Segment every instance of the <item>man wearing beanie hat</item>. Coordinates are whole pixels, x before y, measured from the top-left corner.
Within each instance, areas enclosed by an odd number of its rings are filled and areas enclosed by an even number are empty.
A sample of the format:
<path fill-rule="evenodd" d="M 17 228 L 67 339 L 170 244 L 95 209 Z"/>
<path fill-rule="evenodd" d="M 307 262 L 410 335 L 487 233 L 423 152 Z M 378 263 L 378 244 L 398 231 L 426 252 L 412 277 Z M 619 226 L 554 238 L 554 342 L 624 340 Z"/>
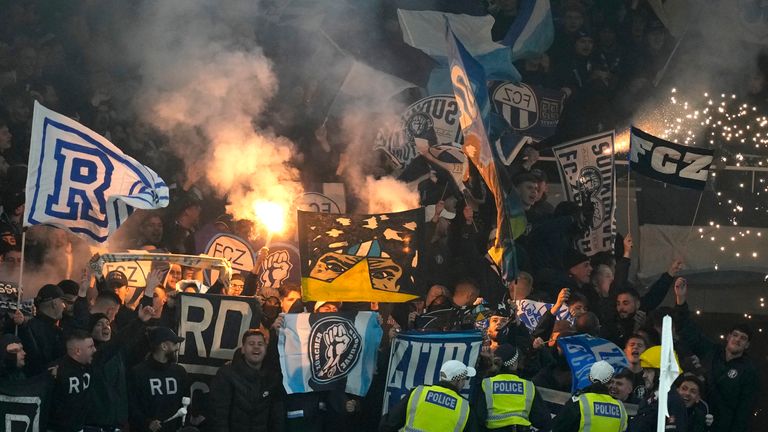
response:
<path fill-rule="evenodd" d="M 515 346 L 508 344 L 501 344 L 493 354 L 494 367 L 498 373 L 483 380 L 481 387 L 481 397 L 478 398 L 475 412 L 481 425 L 485 425 L 488 430 L 510 432 L 529 431 L 532 425 L 539 430 L 549 430 L 551 426 L 551 416 L 549 410 L 532 382 L 521 378 L 516 374 L 522 354 Z"/>
<path fill-rule="evenodd" d="M 87 330 L 94 342 L 97 352 L 108 350 L 110 345 L 115 344 L 119 348 L 116 354 L 105 360 L 98 368 L 94 367 L 90 387 L 90 392 L 88 400 L 89 409 L 86 416 L 86 425 L 99 427 L 103 430 L 114 430 L 127 423 L 129 403 L 127 389 L 125 358 L 125 352 L 140 339 L 143 326 L 135 326 L 136 320 L 124 329 L 123 334 L 117 336 L 113 335 L 109 317 L 103 313 L 91 314 Z"/>
<path fill-rule="evenodd" d="M 415 388 L 397 404 L 382 418 L 379 428 L 379 432 L 395 432 L 401 430 L 416 430 L 426 432 L 465 431 L 472 431 L 477 430 L 475 418 L 470 415 L 470 403 L 458 393 L 466 384 L 468 379 L 476 375 L 476 370 L 456 360 L 449 360 L 443 364 L 440 370 L 440 382 L 434 385 L 420 385 Z"/>
<path fill-rule="evenodd" d="M 554 418 L 552 432 L 622 432 L 627 430 L 628 416 L 623 403 L 610 396 L 608 385 L 616 370 L 606 361 L 600 360 L 590 366 L 589 379 L 592 384 L 577 392 L 563 407 L 560 413 Z"/>

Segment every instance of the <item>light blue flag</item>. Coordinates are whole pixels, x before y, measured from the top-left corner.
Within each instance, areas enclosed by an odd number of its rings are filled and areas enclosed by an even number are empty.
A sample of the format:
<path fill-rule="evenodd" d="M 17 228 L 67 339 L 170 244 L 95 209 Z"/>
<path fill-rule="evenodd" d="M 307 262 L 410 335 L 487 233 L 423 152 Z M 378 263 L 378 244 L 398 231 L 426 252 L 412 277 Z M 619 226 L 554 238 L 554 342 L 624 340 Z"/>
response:
<path fill-rule="evenodd" d="M 371 384 L 375 368 L 378 349 L 383 332 L 378 320 L 378 314 L 374 312 L 311 313 L 289 314 L 284 316 L 284 325 L 279 331 L 278 347 L 284 387 L 289 394 L 339 389 L 351 394 L 365 396 Z"/>
<path fill-rule="evenodd" d="M 458 360 L 468 366 L 475 367 L 482 347 L 482 335 L 480 331 L 447 332 L 409 332 L 398 334 L 392 342 L 382 413 L 385 414 L 414 388 L 421 384 L 430 385 L 439 382 L 439 374 L 442 364 L 450 360 Z M 470 384 L 459 392 L 464 398 L 469 398 L 474 380 Z"/>
<path fill-rule="evenodd" d="M 585 334 L 558 338 L 557 342 L 563 352 L 572 372 L 572 392 L 582 389 L 590 385 L 589 372 L 592 365 L 597 361 L 604 360 L 611 364 L 617 372 L 624 368 L 628 368 L 629 365 L 622 349 L 610 341 Z"/>
<path fill-rule="evenodd" d="M 554 40 L 554 27 L 549 0 L 520 0 L 519 9 L 516 17 L 501 43 L 512 48 L 511 56 L 513 61 L 537 56 L 547 51 Z"/>
<path fill-rule="evenodd" d="M 48 224 L 63 228 L 88 239 L 103 242 L 125 221 L 135 208 L 144 209 L 155 209 L 166 207 L 169 201 L 169 190 L 165 183 L 154 171 L 121 152 L 117 147 L 105 138 L 74 120 L 50 110 L 35 102 L 28 166 L 24 226 Z"/>
<path fill-rule="evenodd" d="M 437 94 L 450 92 L 450 78 L 447 65 L 448 52 L 440 39 L 446 18 L 456 35 L 464 44 L 468 52 L 483 66 L 488 80 L 503 80 L 519 82 L 522 77 L 511 62 L 521 59 L 533 57 L 546 52 L 554 38 L 554 28 L 549 0 L 521 0 L 517 17 L 501 41 L 493 41 L 491 33 L 495 20 L 479 3 L 462 0 L 398 0 L 398 18 L 403 35 L 404 42 L 428 54 L 439 64 L 431 73 L 427 86 L 428 94 Z"/>

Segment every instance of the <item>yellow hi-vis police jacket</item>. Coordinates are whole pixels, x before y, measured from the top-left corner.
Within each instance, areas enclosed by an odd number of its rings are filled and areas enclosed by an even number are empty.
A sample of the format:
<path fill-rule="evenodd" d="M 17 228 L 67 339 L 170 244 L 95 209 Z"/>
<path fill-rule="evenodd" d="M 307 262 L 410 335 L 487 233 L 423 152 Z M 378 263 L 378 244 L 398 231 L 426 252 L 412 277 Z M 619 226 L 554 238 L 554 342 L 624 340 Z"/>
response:
<path fill-rule="evenodd" d="M 427 386 L 419 385 L 411 394 L 408 401 L 405 426 L 400 430 L 407 432 L 462 432 L 467 423 L 470 409 L 468 401 L 451 389 L 439 386 Z"/>
<path fill-rule="evenodd" d="M 628 418 L 626 410 L 622 402 L 615 399 L 609 395 L 593 393 L 584 393 L 579 396 L 579 406 L 581 418 L 579 432 L 622 432 L 626 430 L 627 426 Z"/>
<path fill-rule="evenodd" d="M 535 394 L 535 387 L 532 383 L 513 374 L 500 374 L 482 380 L 482 388 L 486 403 L 488 413 L 486 423 L 486 427 L 490 429 L 496 429 L 506 426 L 515 425 L 530 426 L 529 415 Z"/>

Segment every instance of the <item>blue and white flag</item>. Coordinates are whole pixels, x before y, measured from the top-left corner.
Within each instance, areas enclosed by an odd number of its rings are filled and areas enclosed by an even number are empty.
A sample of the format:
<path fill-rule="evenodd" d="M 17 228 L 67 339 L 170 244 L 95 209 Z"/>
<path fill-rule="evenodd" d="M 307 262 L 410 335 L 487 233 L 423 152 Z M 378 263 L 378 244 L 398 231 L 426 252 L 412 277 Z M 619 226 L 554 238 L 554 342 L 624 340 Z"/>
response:
<path fill-rule="evenodd" d="M 449 360 L 458 360 L 466 365 L 474 367 L 478 359 L 482 345 L 482 333 L 478 331 L 463 331 L 459 332 L 409 332 L 398 334 L 392 341 L 382 413 L 385 414 L 415 387 L 422 384 L 429 385 L 439 382 L 439 374 L 442 364 Z M 468 399 L 471 391 L 471 385 L 459 391 L 461 395 Z"/>
<path fill-rule="evenodd" d="M 124 222 L 135 208 L 144 209 L 156 209 L 168 206 L 169 190 L 165 183 L 155 172 L 123 153 L 113 144 L 97 133 L 69 118 L 48 109 L 36 102 L 34 107 L 26 190 L 27 203 L 24 216 L 24 226 L 48 224 L 60 227 L 87 238 L 102 242 Z"/>
<path fill-rule="evenodd" d="M 447 65 L 447 49 L 442 39 L 442 35 L 446 19 L 458 38 L 462 41 L 470 54 L 478 60 L 485 70 L 488 79 L 520 82 L 521 76 L 511 62 L 543 53 L 548 49 L 554 39 L 554 29 L 549 0 L 521 0 L 519 14 L 502 40 L 497 42 L 493 40 L 491 33 L 495 20 L 479 2 L 471 2 L 464 0 L 398 0 L 398 16 L 404 42 L 426 53 L 438 62 L 441 66 L 433 70 L 428 86 L 429 95 L 450 91 L 450 80 Z"/>
<path fill-rule="evenodd" d="M 516 300 L 516 315 L 529 331 L 533 331 L 538 325 L 545 313 L 552 308 L 553 304 L 540 302 L 529 300 Z M 572 323 L 573 319 L 567 307 L 562 305 L 555 318 L 558 320 L 565 320 Z"/>
<path fill-rule="evenodd" d="M 374 312 L 311 313 L 290 314 L 284 315 L 284 325 L 280 330 L 278 344 L 284 387 L 289 394 L 338 389 L 360 396 L 365 396 L 371 384 L 375 368 L 378 349 L 383 332 L 378 320 L 378 314 Z"/>
<path fill-rule="evenodd" d="M 557 343 L 563 352 L 572 372 L 572 392 L 582 389 L 591 384 L 588 376 L 591 367 L 596 361 L 604 360 L 613 366 L 616 371 L 630 367 L 622 349 L 610 341 L 585 334 L 578 335 L 558 338 Z"/>
<path fill-rule="evenodd" d="M 555 134 L 561 113 L 565 103 L 566 95 L 563 91 L 520 83 L 506 82 L 498 82 L 491 86 L 491 100 L 495 112 L 501 115 L 508 125 L 519 134 L 527 136 L 538 142 Z"/>

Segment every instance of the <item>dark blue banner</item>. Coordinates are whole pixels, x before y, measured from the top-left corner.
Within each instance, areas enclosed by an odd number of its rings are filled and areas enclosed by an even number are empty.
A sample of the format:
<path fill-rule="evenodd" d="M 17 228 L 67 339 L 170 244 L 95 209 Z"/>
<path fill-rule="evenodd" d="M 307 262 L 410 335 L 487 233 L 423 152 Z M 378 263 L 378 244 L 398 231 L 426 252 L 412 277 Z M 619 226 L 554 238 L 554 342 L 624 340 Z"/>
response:
<path fill-rule="evenodd" d="M 382 413 L 386 413 L 415 387 L 424 384 L 429 385 L 439 382 L 439 374 L 441 365 L 449 360 L 458 360 L 466 365 L 474 367 L 477 361 L 482 345 L 482 335 L 480 331 L 465 331 L 461 332 L 437 332 L 433 333 L 415 332 L 410 332 L 399 334 L 393 339 L 387 377 Z M 465 397 L 469 397 L 470 391 L 470 385 L 459 393 Z"/>

